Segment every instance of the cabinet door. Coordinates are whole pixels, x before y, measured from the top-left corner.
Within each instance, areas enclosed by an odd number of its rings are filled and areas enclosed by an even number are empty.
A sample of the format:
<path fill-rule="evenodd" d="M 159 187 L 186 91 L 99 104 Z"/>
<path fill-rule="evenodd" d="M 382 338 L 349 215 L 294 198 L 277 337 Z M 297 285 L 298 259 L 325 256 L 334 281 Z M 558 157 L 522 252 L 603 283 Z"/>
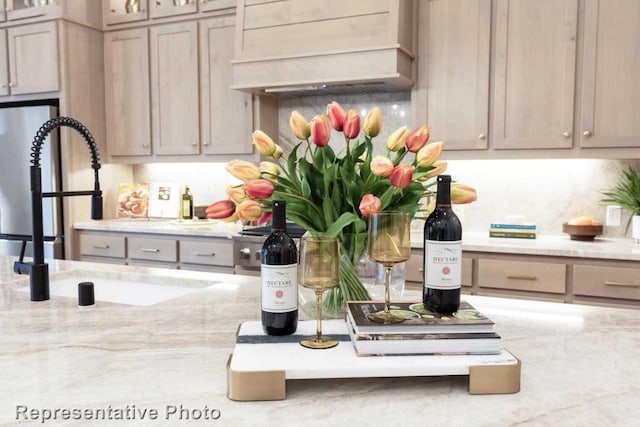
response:
<path fill-rule="evenodd" d="M 434 0 L 428 2 L 427 59 L 427 109 L 428 123 L 432 130 L 431 140 L 444 140 L 446 150 L 468 149 L 486 149 L 488 127 L 491 0 Z"/>
<path fill-rule="evenodd" d="M 197 22 L 187 23 L 171 24 L 151 28 L 151 75 L 152 129 L 153 152 L 158 155 L 199 154 L 199 124 Z"/>
<path fill-rule="evenodd" d="M 105 51 L 106 112 L 107 120 L 107 143 L 109 155 L 115 156 L 138 155 L 149 155 L 151 151 L 149 83 L 148 36 L 147 29 L 143 28 L 109 33 L 104 35 Z"/>
<path fill-rule="evenodd" d="M 230 62 L 233 56 L 234 44 L 234 19 L 211 19 L 200 23 L 201 52 L 200 57 L 201 75 L 200 73 L 202 142 L 204 154 L 253 154 L 253 147 L 251 143 L 251 133 L 253 129 L 253 117 L 252 96 L 247 93 L 230 89 L 232 81 L 232 72 Z"/>
<path fill-rule="evenodd" d="M 122 0 L 102 0 L 103 8 L 103 20 L 105 25 L 109 25 L 133 22 L 144 20 L 148 18 L 147 0 L 134 0 L 130 1 Z"/>
<path fill-rule="evenodd" d="M 578 0 L 498 0 L 496 13 L 495 48 L 494 56 L 495 68 L 495 77 L 492 137 L 495 149 L 571 148 L 574 107 L 577 20 Z"/>
<path fill-rule="evenodd" d="M 10 76 L 10 90 L 12 95 L 59 91 L 59 71 L 57 25 L 55 21 L 39 24 L 25 25 L 8 29 L 9 62 Z"/>
<path fill-rule="evenodd" d="M 0 29 L 0 96 L 6 96 L 10 94 L 9 89 L 9 68 L 7 60 L 7 31 L 3 29 Z"/>
<path fill-rule="evenodd" d="M 620 0 L 613 3 L 596 0 L 586 0 L 585 5 L 584 46 L 581 117 L 580 124 L 580 143 L 582 147 L 640 147 L 640 84 L 638 80 L 640 73 L 640 27 L 638 23 L 640 16 L 640 3 L 636 0 Z"/>
<path fill-rule="evenodd" d="M 200 0 L 201 4 L 200 3 L 200 8 L 203 12 L 223 9 L 234 8 L 236 7 L 236 0 Z"/>
<path fill-rule="evenodd" d="M 6 0 L 0 0 L 0 22 L 2 22 L 6 21 Z M 5 56 L 2 57 L 6 57 L 6 54 Z"/>
<path fill-rule="evenodd" d="M 183 4 L 179 4 L 182 2 L 177 2 L 174 0 L 152 0 L 150 4 L 151 8 L 150 12 L 151 18 L 157 18 L 188 14 L 197 13 L 197 0 L 182 1 Z"/>

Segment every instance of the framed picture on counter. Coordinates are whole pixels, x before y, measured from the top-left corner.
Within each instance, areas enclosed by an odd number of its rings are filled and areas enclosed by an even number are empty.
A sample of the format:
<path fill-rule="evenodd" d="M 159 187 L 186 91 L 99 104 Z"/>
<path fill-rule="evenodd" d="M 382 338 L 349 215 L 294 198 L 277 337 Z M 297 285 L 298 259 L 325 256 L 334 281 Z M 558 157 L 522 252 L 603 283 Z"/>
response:
<path fill-rule="evenodd" d="M 180 190 L 180 185 L 176 183 L 150 183 L 149 206 L 148 216 L 158 218 L 170 218 L 174 219 L 179 217 L 180 209 L 180 199 L 181 195 Z"/>
<path fill-rule="evenodd" d="M 149 185 L 145 183 L 132 183 L 130 184 L 120 184 L 117 207 L 116 218 L 146 218 L 148 213 L 149 199 Z"/>

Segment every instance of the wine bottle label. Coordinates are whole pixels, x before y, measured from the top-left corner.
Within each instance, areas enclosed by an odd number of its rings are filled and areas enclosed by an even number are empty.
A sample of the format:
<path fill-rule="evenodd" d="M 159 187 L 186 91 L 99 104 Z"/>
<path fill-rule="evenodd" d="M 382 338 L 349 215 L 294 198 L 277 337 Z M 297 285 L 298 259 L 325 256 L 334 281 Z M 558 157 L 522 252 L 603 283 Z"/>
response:
<path fill-rule="evenodd" d="M 461 287 L 461 275 L 462 245 L 462 241 L 438 241 L 426 240 L 424 247 L 425 254 L 424 271 L 424 282 L 425 286 L 433 289 L 448 290 L 457 289 Z"/>
<path fill-rule="evenodd" d="M 274 313 L 281 313 L 293 311 L 297 309 L 298 301 L 297 264 L 281 265 L 271 265 L 261 264 L 261 270 L 262 298 L 262 310 Z"/>

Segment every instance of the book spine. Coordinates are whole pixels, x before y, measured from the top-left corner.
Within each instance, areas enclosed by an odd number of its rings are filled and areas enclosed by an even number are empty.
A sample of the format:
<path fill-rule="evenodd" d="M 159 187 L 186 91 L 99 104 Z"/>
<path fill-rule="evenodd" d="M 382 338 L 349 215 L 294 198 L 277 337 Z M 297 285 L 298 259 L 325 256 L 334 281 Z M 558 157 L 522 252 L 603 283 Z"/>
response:
<path fill-rule="evenodd" d="M 535 224 L 515 224 L 495 223 L 491 223 L 489 228 L 504 229 L 516 229 L 529 230 L 533 230 L 535 231 L 537 227 Z"/>
<path fill-rule="evenodd" d="M 490 228 L 489 231 L 492 232 L 502 232 L 519 233 L 532 234 L 536 234 L 535 230 L 515 229 L 508 229 L 504 228 L 502 229 L 494 228 Z"/>
<path fill-rule="evenodd" d="M 511 232 L 507 231 L 490 231 L 489 234 L 490 237 L 505 238 L 515 238 L 532 239 L 536 239 L 536 233 Z"/>

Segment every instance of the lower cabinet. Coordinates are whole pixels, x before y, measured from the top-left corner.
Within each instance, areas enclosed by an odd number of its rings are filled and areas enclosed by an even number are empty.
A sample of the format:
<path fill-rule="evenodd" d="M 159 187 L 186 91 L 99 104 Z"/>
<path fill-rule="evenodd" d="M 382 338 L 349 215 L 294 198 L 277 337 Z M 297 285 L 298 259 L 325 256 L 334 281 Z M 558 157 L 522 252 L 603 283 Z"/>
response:
<path fill-rule="evenodd" d="M 138 234 L 131 233 L 79 231 L 79 252 L 81 261 L 178 269 L 216 272 L 233 274 L 233 247 L 232 240 L 228 238 Z"/>
<path fill-rule="evenodd" d="M 607 264 L 597 265 L 576 264 L 573 269 L 573 294 L 576 301 L 582 300 L 588 300 L 593 297 L 600 297 L 635 301 L 633 302 L 640 307 L 640 265 L 636 262 L 612 262 Z"/>

